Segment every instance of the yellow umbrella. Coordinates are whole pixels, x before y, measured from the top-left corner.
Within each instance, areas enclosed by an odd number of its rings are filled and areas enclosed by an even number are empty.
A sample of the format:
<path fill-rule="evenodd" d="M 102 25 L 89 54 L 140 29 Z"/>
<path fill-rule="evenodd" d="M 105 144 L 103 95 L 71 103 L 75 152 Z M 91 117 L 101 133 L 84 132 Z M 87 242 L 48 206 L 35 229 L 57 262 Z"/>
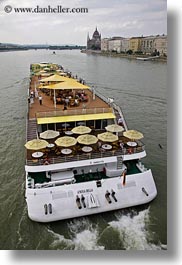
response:
<path fill-rule="evenodd" d="M 36 73 L 35 75 L 38 76 L 46 76 L 46 77 L 50 76 L 50 73 L 45 72 L 47 71 L 42 70 L 42 71 Z"/>
<path fill-rule="evenodd" d="M 123 135 L 128 138 L 134 140 L 138 140 L 143 138 L 144 137 L 143 134 L 135 130 L 128 130 L 124 132 Z"/>
<path fill-rule="evenodd" d="M 117 124 L 110 124 L 112 125 L 107 125 L 109 126 L 105 127 L 105 129 L 110 132 L 117 132 L 115 133 L 120 132 L 121 132 L 125 129 L 123 127 Z"/>
<path fill-rule="evenodd" d="M 39 139 L 32 139 L 34 140 L 28 141 L 25 145 L 25 147 L 29 150 L 39 150 L 45 148 L 46 148 L 46 147 L 49 143 L 47 141 Z"/>
<path fill-rule="evenodd" d="M 77 140 L 73 137 L 67 136 L 62 137 L 58 138 L 55 142 L 57 146 L 67 147 L 74 146 L 77 142 Z"/>
<path fill-rule="evenodd" d="M 38 81 L 43 82 L 61 82 L 65 81 L 65 79 L 66 77 L 61 76 L 57 74 L 55 74 L 49 77 L 45 78 L 44 78 Z"/>
<path fill-rule="evenodd" d="M 40 138 L 47 139 L 52 139 L 58 136 L 59 136 L 60 133 L 57 131 L 52 130 L 49 130 L 45 131 L 41 133 L 40 134 Z"/>
<path fill-rule="evenodd" d="M 67 76 L 67 74 L 66 73 L 61 71 L 62 70 L 56 70 L 57 73 L 59 73 L 59 75 L 63 76 Z"/>
<path fill-rule="evenodd" d="M 59 72 L 59 75 L 63 76 L 67 76 L 68 75 L 64 72 Z"/>
<path fill-rule="evenodd" d="M 118 140 L 118 136 L 113 134 L 114 133 L 109 132 L 105 132 L 97 135 L 98 139 L 104 142 L 113 142 Z"/>
<path fill-rule="evenodd" d="M 43 83 L 46 82 L 62 82 L 67 80 L 68 78 L 63 76 L 57 75 L 59 74 L 56 74 L 52 75 L 46 78 L 44 78 L 40 80 L 39 81 Z M 57 89 L 61 89 L 59 88 L 52 88 L 48 85 L 44 86 L 40 85 L 39 88 L 44 88 L 53 89 L 54 91 L 54 105 L 56 109 L 56 97 L 55 90 Z"/>
<path fill-rule="evenodd" d="M 84 134 L 86 135 L 80 135 L 77 139 L 78 143 L 86 145 L 91 145 L 97 143 L 98 140 L 96 136 L 88 134 Z"/>
<path fill-rule="evenodd" d="M 83 134 L 90 133 L 91 132 L 91 128 L 90 128 L 86 126 L 78 126 L 74 128 L 71 130 L 71 131 L 76 134 Z"/>
<path fill-rule="evenodd" d="M 42 68 L 44 68 L 48 66 L 48 64 L 46 63 L 39 63 L 38 65 Z"/>
<path fill-rule="evenodd" d="M 39 72 L 34 75 L 41 75 L 41 77 L 48 77 L 52 74 L 50 73 L 41 73 Z"/>

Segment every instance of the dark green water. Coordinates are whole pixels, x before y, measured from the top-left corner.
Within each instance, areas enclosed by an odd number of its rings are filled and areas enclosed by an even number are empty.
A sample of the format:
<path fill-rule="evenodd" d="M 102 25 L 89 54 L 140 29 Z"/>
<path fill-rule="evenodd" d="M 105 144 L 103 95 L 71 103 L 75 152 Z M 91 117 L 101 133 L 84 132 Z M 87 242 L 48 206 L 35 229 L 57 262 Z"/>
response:
<path fill-rule="evenodd" d="M 0 210 L 1 214 L 0 223 L 0 249 L 79 249 L 88 250 L 111 249 L 135 249 L 139 250 L 148 249 L 165 249 L 167 244 L 167 135 L 167 119 L 166 112 L 167 106 L 166 99 L 167 65 L 163 63 L 132 61 L 125 59 L 98 56 L 82 54 L 78 51 L 58 51 L 56 55 L 49 51 L 42 50 L 40 51 L 28 51 L 0 53 L 0 155 Z M 101 93 L 108 97 L 113 97 L 116 103 L 122 107 L 129 128 L 141 131 L 145 136 L 144 141 L 146 145 L 147 155 L 145 159 L 145 166 L 152 169 L 158 192 L 157 198 L 148 205 L 93 216 L 47 224 L 41 224 L 30 221 L 27 216 L 26 204 L 24 198 L 24 173 L 25 151 L 24 146 L 26 135 L 27 92 L 29 80 L 29 64 L 42 61 L 50 61 L 61 64 L 68 69 L 91 84 Z M 164 149 L 158 148 L 160 143 Z"/>

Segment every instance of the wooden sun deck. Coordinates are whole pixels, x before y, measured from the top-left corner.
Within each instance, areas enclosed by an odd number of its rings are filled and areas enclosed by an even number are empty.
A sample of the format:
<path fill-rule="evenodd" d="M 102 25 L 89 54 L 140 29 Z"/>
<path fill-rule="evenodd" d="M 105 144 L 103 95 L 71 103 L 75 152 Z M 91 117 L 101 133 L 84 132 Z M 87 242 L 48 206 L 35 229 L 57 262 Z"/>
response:
<path fill-rule="evenodd" d="M 49 164 L 62 163 L 68 162 L 75 161 L 99 158 L 105 157 L 118 156 L 120 157 L 126 154 L 130 154 L 139 153 L 145 150 L 145 146 L 141 141 L 137 141 L 137 146 L 132 148 L 128 146 L 127 147 L 127 142 L 131 140 L 121 135 L 118 141 L 112 143 L 108 143 L 112 146 L 112 150 L 104 150 L 99 144 L 99 142 L 93 145 L 92 146 L 92 151 L 88 153 L 83 152 L 82 149 L 83 145 L 77 143 L 75 146 L 69 147 L 67 147 L 73 151 L 70 155 L 65 155 L 61 153 L 61 150 L 65 148 L 63 147 L 58 147 L 56 146 L 52 149 L 46 148 L 39 151 L 42 151 L 44 155 L 40 159 L 36 159 L 32 157 L 32 153 L 35 152 L 31 150 L 27 150 L 27 165 L 41 165 L 45 164 L 45 162 L 49 161 Z M 90 134 L 96 135 L 103 132 L 105 130 L 93 130 Z M 53 139 L 48 140 L 49 143 L 54 143 L 57 138 Z M 64 132 L 62 132 L 59 137 L 64 136 Z M 123 143 L 123 148 L 120 147 L 120 143 Z M 76 135 L 73 136 L 76 137 Z"/>
<path fill-rule="evenodd" d="M 38 93 L 38 94 L 42 96 L 42 105 L 40 105 L 39 100 L 38 98 L 34 98 L 34 103 L 30 104 L 29 105 L 29 119 L 33 119 L 36 118 L 36 113 L 45 112 L 58 111 L 63 110 L 64 106 L 63 104 L 56 104 L 56 110 L 55 108 L 53 100 L 51 97 L 52 96 L 47 95 L 44 93 L 39 89 L 37 89 Z M 84 108 L 85 109 L 90 109 L 101 108 L 105 109 L 110 108 L 109 104 L 108 104 L 96 95 L 95 94 L 95 98 L 93 101 L 93 95 L 91 91 L 91 90 L 88 89 L 84 91 L 86 93 L 88 97 L 88 101 L 86 102 L 80 102 L 79 106 L 75 106 L 71 107 L 69 106 L 67 107 L 67 111 L 69 114 L 69 110 L 80 110 Z M 35 85 L 38 86 L 38 78 L 37 76 L 33 76 L 31 80 L 30 87 L 30 92 L 35 90 Z"/>
<path fill-rule="evenodd" d="M 114 111 L 115 116 L 117 120 L 121 117 L 123 118 L 123 127 L 127 130 L 127 126 L 125 122 L 121 111 L 117 107 L 111 108 L 111 106 L 107 103 L 107 99 L 102 99 L 102 95 L 95 95 L 95 99 L 93 99 L 93 94 L 91 90 L 87 89 L 85 91 L 87 98 L 87 102 L 80 102 L 79 106 L 67 106 L 67 110 L 63 112 L 64 104 L 57 104 L 55 109 L 53 99 L 54 98 L 37 88 L 38 94 L 42 96 L 42 105 L 40 105 L 38 98 L 34 98 L 34 103 L 29 104 L 29 117 L 27 125 L 27 141 L 37 138 L 37 122 L 36 118 L 46 115 L 49 117 L 56 115 L 62 116 L 67 115 L 69 116 L 82 114 L 82 112 L 91 114 L 98 113 L 109 113 Z M 104 150 L 97 144 L 93 146 L 93 150 L 89 153 L 85 153 L 81 150 L 81 146 L 79 144 L 69 149 L 72 149 L 72 153 L 69 155 L 63 155 L 61 152 L 61 148 L 55 146 L 55 148 L 51 150 L 47 148 L 40 150 L 44 155 L 39 159 L 34 159 L 32 156 L 33 151 L 27 149 L 27 165 L 43 165 L 48 158 L 49 164 L 69 162 L 70 161 L 76 161 L 88 159 L 92 159 L 102 157 L 117 156 L 121 156 L 130 152 L 131 148 L 127 147 L 126 142 L 130 140 L 124 137 L 119 132 L 119 141 L 116 143 L 112 143 L 112 150 Z M 32 76 L 30 84 L 30 92 L 35 90 L 35 86 L 38 87 L 38 76 Z M 138 141 L 137 146 L 138 147 L 132 148 L 132 153 L 137 153 L 143 151 L 144 147 L 143 143 Z M 93 128 L 91 134 L 97 135 L 97 134 L 105 131 L 104 129 L 100 130 Z M 120 142 L 125 143 L 125 148 L 121 149 L 120 146 Z M 65 135 L 64 130 L 59 131 L 60 131 L 60 137 Z M 57 139 L 52 139 L 47 142 L 52 143 Z M 72 128 L 68 128 L 69 130 Z"/>
<path fill-rule="evenodd" d="M 121 150 L 121 148 L 115 148 L 111 150 L 107 151 L 99 149 L 93 151 L 89 153 L 86 153 L 75 150 L 69 155 L 64 155 L 62 154 L 56 155 L 55 151 L 52 151 L 47 154 L 45 158 L 43 157 L 39 159 L 36 159 L 29 156 L 27 158 L 26 164 L 30 166 L 42 165 L 53 164 L 69 162 L 85 160 L 92 159 L 108 157 L 117 156 L 117 157 L 121 157 L 128 154 L 131 155 L 135 153 L 139 153 L 145 150 L 145 146 L 141 145 L 134 148 L 132 148 L 132 153 L 130 152 L 131 148 L 127 147 L 126 149 L 126 147 Z"/>

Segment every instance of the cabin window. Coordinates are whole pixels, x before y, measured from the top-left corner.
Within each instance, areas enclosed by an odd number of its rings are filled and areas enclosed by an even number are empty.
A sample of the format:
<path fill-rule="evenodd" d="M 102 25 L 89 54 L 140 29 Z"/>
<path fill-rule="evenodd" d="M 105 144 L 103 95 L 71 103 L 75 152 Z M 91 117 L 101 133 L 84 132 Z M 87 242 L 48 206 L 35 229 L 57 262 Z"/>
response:
<path fill-rule="evenodd" d="M 60 123 L 56 123 L 56 130 L 61 130 L 62 128 L 62 124 Z"/>
<path fill-rule="evenodd" d="M 101 129 L 101 120 L 96 120 L 95 125 L 95 129 Z"/>
<path fill-rule="evenodd" d="M 107 120 L 105 119 L 106 120 L 102 120 L 101 125 L 101 129 L 105 129 L 105 128 L 107 125 Z"/>
<path fill-rule="evenodd" d="M 86 126 L 91 127 L 95 126 L 94 125 L 94 121 L 93 120 L 90 120 L 86 121 Z"/>
<path fill-rule="evenodd" d="M 42 132 L 46 131 L 47 129 L 47 124 L 42 124 Z"/>
<path fill-rule="evenodd" d="M 69 122 L 69 126 L 70 124 L 69 128 L 74 128 L 75 126 L 75 122 Z"/>
<path fill-rule="evenodd" d="M 37 125 L 37 129 L 38 133 L 41 133 L 42 131 L 42 126 L 41 125 Z"/>
<path fill-rule="evenodd" d="M 48 124 L 48 130 L 55 130 L 55 124 Z"/>

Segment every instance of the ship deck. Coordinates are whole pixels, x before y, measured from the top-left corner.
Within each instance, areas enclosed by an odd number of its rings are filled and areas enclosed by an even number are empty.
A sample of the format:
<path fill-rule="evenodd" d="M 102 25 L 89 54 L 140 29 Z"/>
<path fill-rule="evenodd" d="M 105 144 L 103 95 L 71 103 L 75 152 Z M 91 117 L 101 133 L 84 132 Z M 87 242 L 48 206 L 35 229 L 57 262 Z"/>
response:
<path fill-rule="evenodd" d="M 27 159 L 26 164 L 30 166 L 44 165 L 71 162 L 85 160 L 95 159 L 99 158 L 114 157 L 112 156 L 119 157 L 123 157 L 123 155 L 130 155 L 143 152 L 145 150 L 145 146 L 141 141 L 137 141 L 137 146 L 132 148 L 127 145 L 127 143 L 129 139 L 123 136 L 119 136 L 119 140 L 116 142 L 108 144 L 112 147 L 110 150 L 106 150 L 102 148 L 103 147 L 98 144 L 90 145 L 92 149 L 90 152 L 86 153 L 82 150 L 83 145 L 77 143 L 76 145 L 68 148 L 71 152 L 72 153 L 66 155 L 62 153 L 62 150 L 66 148 L 62 147 L 59 147 L 55 146 L 54 148 L 50 149 L 51 148 L 46 148 L 42 150 L 43 156 L 39 158 L 33 158 L 32 155 L 34 151 L 30 150 L 27 150 Z M 56 139 L 48 140 L 49 143 L 54 143 Z M 92 134 L 100 133 L 102 131 L 93 131 Z M 121 142 L 123 144 L 123 148 L 119 147 Z M 58 137 L 65 135 L 63 134 Z"/>
<path fill-rule="evenodd" d="M 34 103 L 30 104 L 29 105 L 29 119 L 33 119 L 36 118 L 36 114 L 38 113 L 45 112 L 50 112 L 63 110 L 64 106 L 64 104 L 56 104 L 56 107 L 54 106 L 53 91 L 51 96 L 46 92 L 42 92 L 45 91 L 38 88 L 37 89 L 38 94 L 42 96 L 42 105 L 40 105 L 39 100 L 39 99 L 35 97 L 34 99 Z M 96 108 L 103 109 L 108 109 L 110 108 L 109 104 L 104 101 L 96 95 L 95 94 L 95 98 L 93 101 L 93 94 L 91 90 L 87 89 L 85 92 L 87 96 L 87 101 L 80 102 L 78 106 L 72 106 L 68 105 L 67 108 L 67 113 L 69 113 L 69 111 L 78 110 L 78 111 L 83 109 L 98 109 Z M 32 76 L 30 84 L 30 93 L 35 91 L 35 87 L 38 87 L 39 81 L 37 76 Z"/>
<path fill-rule="evenodd" d="M 67 109 L 63 110 L 65 103 L 58 101 L 55 106 L 53 91 L 46 89 L 39 88 L 39 81 L 40 77 L 33 75 L 30 80 L 29 95 L 34 92 L 34 98 L 33 103 L 29 103 L 28 119 L 27 124 L 27 141 L 37 138 L 39 119 L 51 118 L 51 122 L 57 124 L 54 118 L 59 118 L 63 119 L 63 116 L 77 118 L 80 114 L 80 118 L 86 114 L 90 115 L 92 120 L 94 120 L 96 115 L 103 115 L 101 119 L 105 119 L 107 115 L 113 115 L 112 119 L 117 120 L 122 117 L 124 130 L 126 130 L 127 126 L 121 112 L 119 112 L 117 108 L 113 108 L 107 100 L 98 94 L 93 95 L 93 91 L 90 89 L 85 89 L 84 93 L 86 96 L 86 101 L 79 101 L 79 106 L 71 106 L 67 103 Z M 66 155 L 62 153 L 62 148 L 55 145 L 55 139 L 48 140 L 49 143 L 54 144 L 54 148 L 47 148 L 40 150 L 43 154 L 40 158 L 35 158 L 31 155 L 36 151 L 27 150 L 27 158 L 26 165 L 42 165 L 46 163 L 50 164 L 70 162 L 71 161 L 76 161 L 99 158 L 101 157 L 120 156 L 127 154 L 138 153 L 144 151 L 144 144 L 139 141 L 136 142 L 136 146 L 133 148 L 127 146 L 127 142 L 131 141 L 120 133 L 118 133 L 119 139 L 117 142 L 110 143 L 110 150 L 105 150 L 101 147 L 99 142 L 91 146 L 93 151 L 86 153 L 81 150 L 83 146 L 77 143 L 74 147 L 69 147 L 71 153 Z M 59 137 L 65 136 L 65 131 L 70 131 L 74 126 L 69 128 L 65 128 L 57 126 L 56 130 L 60 132 Z M 105 128 L 99 130 L 93 126 L 88 126 L 92 129 L 91 134 L 96 136 L 100 133 L 105 132 Z M 35 86 L 37 89 L 36 94 L 42 97 L 42 105 L 39 101 L 39 98 L 35 96 Z M 73 90 L 64 91 L 64 90 L 60 93 L 67 93 L 66 96 L 70 93 L 75 96 Z M 55 90 L 56 101 L 60 98 L 59 91 Z M 82 93 L 79 89 L 75 91 Z M 73 137 L 77 137 L 79 135 L 72 135 Z M 45 121 L 45 126 L 49 129 Z M 123 147 L 119 146 L 122 142 Z M 75 126 L 78 125 L 75 121 Z M 61 124 L 62 126 L 63 120 Z"/>
<path fill-rule="evenodd" d="M 76 183 L 80 183 L 89 181 L 96 180 L 106 179 L 111 178 L 107 176 L 104 171 L 97 171 L 99 172 L 94 172 L 84 173 L 77 175 L 74 176 Z M 47 182 L 49 182 L 52 180 L 49 178 L 47 178 L 45 170 L 44 172 L 30 172 L 29 171 L 28 176 L 34 179 L 34 184 L 39 183 L 39 184 Z M 133 161 L 130 161 L 129 164 L 127 172 L 127 175 L 135 174 L 140 173 L 140 171 L 136 165 L 137 164 Z"/>

